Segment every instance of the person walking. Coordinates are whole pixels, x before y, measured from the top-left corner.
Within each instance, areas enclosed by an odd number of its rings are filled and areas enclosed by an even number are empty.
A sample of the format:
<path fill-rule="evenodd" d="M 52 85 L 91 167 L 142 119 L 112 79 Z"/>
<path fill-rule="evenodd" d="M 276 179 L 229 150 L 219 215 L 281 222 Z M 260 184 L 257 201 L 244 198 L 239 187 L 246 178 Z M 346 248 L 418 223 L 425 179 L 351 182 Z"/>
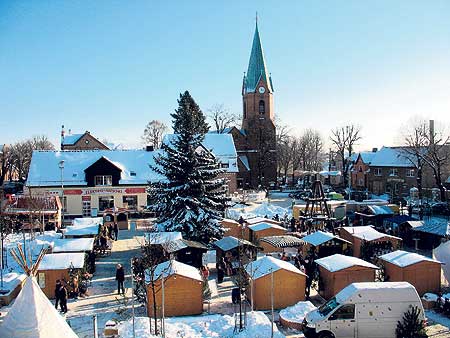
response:
<path fill-rule="evenodd" d="M 122 265 L 121 264 L 117 264 L 116 273 L 116 278 L 118 285 L 118 294 L 120 294 L 122 289 L 122 293 L 125 294 L 124 284 L 125 276 L 124 269 Z"/>
<path fill-rule="evenodd" d="M 66 313 L 67 311 L 67 300 L 68 294 L 67 289 L 64 283 L 61 283 L 61 285 L 59 291 L 60 301 L 61 311 L 62 313 Z"/>
<path fill-rule="evenodd" d="M 55 291 L 54 290 L 55 298 L 55 309 L 58 309 L 58 305 L 60 304 L 60 292 L 61 282 L 58 278 L 58 280 L 56 280 Z"/>
<path fill-rule="evenodd" d="M 118 224 L 117 222 L 114 222 L 114 233 L 115 241 L 119 240 L 118 239 L 118 235 L 119 231 Z"/>
<path fill-rule="evenodd" d="M 101 254 L 104 255 L 106 251 L 107 245 L 107 238 L 105 234 L 103 233 L 101 233 L 100 236 L 100 240 Z"/>

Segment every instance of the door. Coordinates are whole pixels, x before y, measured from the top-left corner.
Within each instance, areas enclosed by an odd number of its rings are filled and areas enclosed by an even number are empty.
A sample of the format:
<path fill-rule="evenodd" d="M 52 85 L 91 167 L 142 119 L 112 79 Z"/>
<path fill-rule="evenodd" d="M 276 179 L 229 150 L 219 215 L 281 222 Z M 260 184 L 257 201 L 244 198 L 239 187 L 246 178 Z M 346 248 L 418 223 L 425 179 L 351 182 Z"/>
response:
<path fill-rule="evenodd" d="M 335 311 L 328 319 L 330 324 L 330 328 L 336 338 L 351 338 L 355 337 L 356 328 L 355 313 L 355 304 L 344 304 Z"/>

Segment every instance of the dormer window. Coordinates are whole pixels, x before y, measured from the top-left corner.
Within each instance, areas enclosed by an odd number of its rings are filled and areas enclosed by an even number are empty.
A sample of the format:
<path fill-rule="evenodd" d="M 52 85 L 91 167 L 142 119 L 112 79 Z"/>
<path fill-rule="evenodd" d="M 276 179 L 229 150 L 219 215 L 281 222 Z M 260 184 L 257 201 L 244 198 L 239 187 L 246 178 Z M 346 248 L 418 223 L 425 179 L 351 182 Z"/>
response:
<path fill-rule="evenodd" d="M 136 176 L 136 172 L 135 171 L 131 171 L 130 174 L 130 176 Z"/>
<path fill-rule="evenodd" d="M 95 177 L 95 186 L 111 186 L 112 184 L 112 176 L 110 175 L 98 175 L 96 176 Z"/>
<path fill-rule="evenodd" d="M 259 103 L 259 112 L 260 114 L 264 114 L 265 112 L 265 102 L 264 100 L 260 100 Z"/>

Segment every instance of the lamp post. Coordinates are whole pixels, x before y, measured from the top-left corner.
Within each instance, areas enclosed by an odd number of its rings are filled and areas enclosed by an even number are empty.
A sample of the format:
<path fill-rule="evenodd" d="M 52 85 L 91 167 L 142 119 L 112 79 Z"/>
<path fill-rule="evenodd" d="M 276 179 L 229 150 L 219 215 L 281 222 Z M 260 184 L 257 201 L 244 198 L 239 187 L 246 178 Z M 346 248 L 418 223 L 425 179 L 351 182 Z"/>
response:
<path fill-rule="evenodd" d="M 58 165 L 61 171 L 61 202 L 62 206 L 61 215 L 61 226 L 63 229 L 64 225 L 64 211 L 65 207 L 64 198 L 64 181 L 63 177 L 64 173 L 64 167 L 65 161 L 63 160 L 61 160 Z"/>

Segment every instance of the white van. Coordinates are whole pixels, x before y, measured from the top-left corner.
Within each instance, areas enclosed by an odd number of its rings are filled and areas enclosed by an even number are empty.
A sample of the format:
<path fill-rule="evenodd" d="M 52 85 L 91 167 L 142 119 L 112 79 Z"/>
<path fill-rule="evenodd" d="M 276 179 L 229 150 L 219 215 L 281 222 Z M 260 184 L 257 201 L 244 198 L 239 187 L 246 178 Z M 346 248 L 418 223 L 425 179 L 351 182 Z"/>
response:
<path fill-rule="evenodd" d="M 325 304 L 307 314 L 303 323 L 305 337 L 332 338 L 385 338 L 394 337 L 398 321 L 402 320 L 404 313 L 414 306 L 418 307 L 421 311 L 422 320 L 424 320 L 424 310 L 420 299 L 414 286 L 407 282 L 369 282 L 365 283 L 354 283 L 347 286 Z"/>

